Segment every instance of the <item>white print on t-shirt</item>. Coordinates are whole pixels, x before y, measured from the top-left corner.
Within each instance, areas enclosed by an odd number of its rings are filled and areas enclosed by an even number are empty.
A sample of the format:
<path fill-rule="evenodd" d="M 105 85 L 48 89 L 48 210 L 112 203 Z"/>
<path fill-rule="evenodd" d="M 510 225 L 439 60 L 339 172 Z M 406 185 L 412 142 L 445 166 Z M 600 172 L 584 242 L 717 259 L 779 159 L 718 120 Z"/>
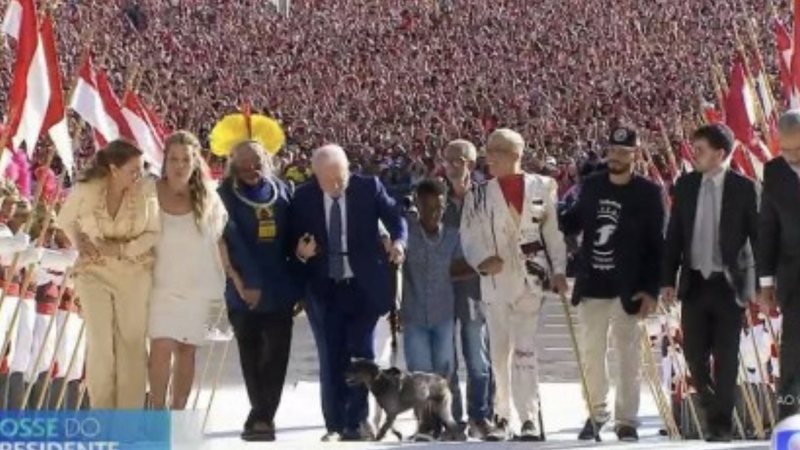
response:
<path fill-rule="evenodd" d="M 613 236 L 618 226 L 620 214 L 622 209 L 621 203 L 611 200 L 603 199 L 599 201 L 599 208 L 597 216 L 597 221 L 596 234 L 593 243 L 591 262 L 593 269 L 600 271 L 608 271 L 615 270 Z"/>

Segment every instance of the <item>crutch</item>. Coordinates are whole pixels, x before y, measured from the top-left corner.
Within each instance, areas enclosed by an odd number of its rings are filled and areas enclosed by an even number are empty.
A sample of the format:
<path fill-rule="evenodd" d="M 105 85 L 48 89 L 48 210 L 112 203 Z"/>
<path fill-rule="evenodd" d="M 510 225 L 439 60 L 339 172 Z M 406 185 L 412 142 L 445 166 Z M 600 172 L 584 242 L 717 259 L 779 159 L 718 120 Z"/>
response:
<path fill-rule="evenodd" d="M 563 307 L 572 345 L 579 371 L 583 394 L 590 420 L 594 433 L 594 439 L 597 443 L 601 441 L 598 424 L 596 422 L 593 415 L 593 402 L 590 393 L 585 368 L 583 364 L 576 334 L 572 320 L 572 316 L 566 296 L 562 294 L 559 296 Z"/>
<path fill-rule="evenodd" d="M 219 379 L 225 362 L 230 344 L 233 339 L 231 335 L 226 341 L 223 347 L 223 350 L 219 365 L 218 366 L 217 371 L 212 384 L 212 389 L 210 395 L 209 402 L 205 413 L 203 422 L 201 432 L 205 432 L 206 427 L 217 388 Z"/>
<path fill-rule="evenodd" d="M 399 317 L 398 312 L 402 301 L 403 291 L 403 278 L 402 265 L 398 265 L 393 272 L 395 276 L 395 302 L 389 314 L 390 331 L 391 335 L 390 342 L 390 363 L 392 367 L 397 367 L 398 349 Z"/>
<path fill-rule="evenodd" d="M 75 408 L 76 411 L 81 409 L 82 407 L 83 401 L 86 395 L 87 391 L 87 386 L 85 381 L 83 381 L 80 385 L 79 393 Z"/>
<path fill-rule="evenodd" d="M 41 346 L 36 356 L 34 364 L 29 370 L 31 376 L 38 376 L 37 371 L 42 359 L 45 347 L 55 325 L 58 312 L 58 308 L 52 315 L 49 320 Z M 52 362 L 48 366 L 47 377 L 37 400 L 36 409 L 40 409 L 43 400 L 45 396 L 46 390 L 51 378 L 50 374 L 52 370 Z M 58 294 L 57 301 L 57 306 L 60 305 L 67 287 L 67 280 L 71 272 L 71 268 L 65 272 Z M 21 410 L 27 407 L 29 399 L 32 393 L 35 383 L 31 382 L 26 390 L 22 403 Z M 59 339 L 62 335 L 63 327 L 66 323 L 66 319 L 57 334 L 55 349 L 57 349 L 60 342 Z M 53 360 L 55 358 L 57 351 L 53 352 Z"/>
<path fill-rule="evenodd" d="M 206 378 L 210 362 L 214 353 L 215 346 L 217 341 L 212 339 L 209 347 L 208 354 L 204 362 L 203 368 L 201 372 L 201 376 L 198 382 L 192 409 L 197 409 L 201 390 Z M 224 304 L 220 306 L 220 308 L 212 328 L 214 330 L 218 330 L 221 320 L 226 309 Z"/>
<path fill-rule="evenodd" d="M 734 406 L 733 414 L 733 418 L 734 424 L 739 432 L 742 440 L 746 440 L 747 438 L 744 427 L 740 418 L 738 411 L 738 409 Z"/>
<path fill-rule="evenodd" d="M 704 433 L 698 417 L 697 410 L 693 397 L 688 390 L 688 369 L 685 365 L 681 364 L 677 352 L 677 347 L 671 334 L 669 325 L 670 313 L 663 305 L 659 303 L 659 308 L 661 312 L 667 319 L 667 326 L 666 333 L 668 340 L 668 351 L 675 367 L 679 368 L 679 376 L 681 380 L 683 394 L 687 399 L 691 417 L 697 429 L 700 440 L 705 440 Z"/>
<path fill-rule="evenodd" d="M 765 402 L 767 413 L 771 428 L 774 430 L 776 423 L 776 417 L 772 407 L 770 391 L 768 387 L 769 381 L 764 370 L 755 335 L 755 328 L 753 324 L 752 318 L 749 313 L 749 309 L 745 309 L 745 314 L 753 348 L 756 359 L 757 369 L 762 382 L 759 386 Z"/>
<path fill-rule="evenodd" d="M 69 375 L 72 371 L 76 362 L 79 349 L 85 333 L 86 321 L 84 320 L 81 326 L 75 346 L 71 355 L 64 382 L 59 391 L 56 404 L 54 409 L 59 410 L 63 402 L 69 382 Z M 79 406 L 83 398 L 79 398 L 78 404 Z"/>
<path fill-rule="evenodd" d="M 670 439 L 676 439 L 680 438 L 680 431 L 675 421 L 669 401 L 662 389 L 656 370 L 656 363 L 653 357 L 649 334 L 644 324 L 640 324 L 641 336 L 640 340 L 643 362 L 643 374 L 647 382 L 655 401 L 660 415 L 663 421 Z"/>

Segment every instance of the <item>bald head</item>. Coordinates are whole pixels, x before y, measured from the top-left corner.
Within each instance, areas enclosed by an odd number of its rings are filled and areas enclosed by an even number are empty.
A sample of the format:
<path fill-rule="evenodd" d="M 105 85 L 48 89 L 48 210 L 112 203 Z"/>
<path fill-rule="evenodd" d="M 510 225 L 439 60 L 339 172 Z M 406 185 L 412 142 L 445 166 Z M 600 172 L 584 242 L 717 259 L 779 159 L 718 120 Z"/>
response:
<path fill-rule="evenodd" d="M 311 165 L 314 173 L 322 190 L 326 193 L 333 197 L 338 197 L 343 193 L 346 188 L 349 177 L 349 164 L 347 156 L 343 148 L 337 145 L 329 144 L 315 150 L 312 156 Z"/>
<path fill-rule="evenodd" d="M 443 150 L 442 155 L 445 162 L 445 173 L 451 185 L 456 189 L 460 189 L 465 190 L 470 182 L 470 172 L 474 169 L 477 157 L 477 151 L 475 145 L 466 140 L 460 139 L 450 142 Z"/>
<path fill-rule="evenodd" d="M 779 138 L 779 142 L 781 153 L 785 160 L 791 164 L 796 166 L 800 166 L 800 109 L 794 109 L 786 112 L 780 117 L 778 124 Z"/>
<path fill-rule="evenodd" d="M 443 151 L 443 156 L 446 161 L 452 158 L 459 158 L 465 161 L 474 163 L 477 159 L 477 150 L 474 144 L 469 141 L 462 139 L 459 139 L 449 142 Z"/>

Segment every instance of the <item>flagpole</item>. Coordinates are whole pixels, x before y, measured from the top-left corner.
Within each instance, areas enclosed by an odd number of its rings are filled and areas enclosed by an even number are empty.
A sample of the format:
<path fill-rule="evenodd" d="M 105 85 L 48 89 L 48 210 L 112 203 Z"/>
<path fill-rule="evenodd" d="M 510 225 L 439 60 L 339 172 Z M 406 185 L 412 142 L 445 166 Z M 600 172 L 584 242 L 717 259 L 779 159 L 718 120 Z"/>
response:
<path fill-rule="evenodd" d="M 748 62 L 746 48 L 742 42 L 738 31 L 738 27 L 734 22 L 733 28 L 737 50 L 741 55 L 743 60 L 742 63 L 746 78 L 746 87 L 752 96 L 756 99 L 755 103 L 757 120 L 761 133 L 762 133 L 761 140 L 768 139 L 769 135 L 769 128 L 766 122 L 765 113 L 758 95 L 753 90 L 753 77 Z"/>
<path fill-rule="evenodd" d="M 767 73 L 766 72 L 766 67 L 764 61 L 763 55 L 758 44 L 755 22 L 755 18 L 750 17 L 750 21 L 746 19 L 748 35 L 751 45 L 754 49 L 757 61 L 764 76 L 763 79 L 768 100 L 774 109 L 778 106 L 774 98 L 772 87 Z"/>
<path fill-rule="evenodd" d="M 24 298 L 33 279 L 34 269 L 40 262 L 33 262 L 27 266 L 19 291 L 19 299 L 14 308 L 0 351 L 0 355 L 5 355 L 11 343 L 11 337 L 18 321 Z M 0 310 L 5 300 L 9 285 L 12 278 L 16 276 L 17 268 L 21 252 L 17 252 L 14 256 L 2 294 L 0 297 Z M 51 213 L 56 202 L 54 201 L 47 204 L 45 211 L 45 227 L 37 238 L 36 248 L 42 247 L 46 231 L 46 227 L 49 226 Z M 33 210 L 35 211 L 42 198 L 44 183 L 40 183 L 37 187 L 37 199 Z M 34 214 L 31 214 L 23 227 L 23 231 L 27 233 L 31 226 Z M 51 149 L 47 157 L 46 167 L 49 167 L 55 154 L 55 150 Z M 59 177 L 57 183 L 63 183 L 64 172 Z"/>

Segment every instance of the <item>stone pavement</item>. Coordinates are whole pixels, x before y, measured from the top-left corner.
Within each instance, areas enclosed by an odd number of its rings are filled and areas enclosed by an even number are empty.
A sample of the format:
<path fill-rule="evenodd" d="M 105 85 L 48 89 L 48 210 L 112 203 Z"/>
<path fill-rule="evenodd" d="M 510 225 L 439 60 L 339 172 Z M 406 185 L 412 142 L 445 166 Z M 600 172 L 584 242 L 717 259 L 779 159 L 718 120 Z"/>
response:
<path fill-rule="evenodd" d="M 239 371 L 237 350 L 234 342 L 229 346 L 218 383 L 218 387 L 202 441 L 185 446 L 185 448 L 219 449 L 230 450 L 247 447 L 266 447 L 309 450 L 324 448 L 399 448 L 401 444 L 392 437 L 387 437 L 384 443 L 347 443 L 323 444 L 318 440 L 325 432 L 319 402 L 316 352 L 307 319 L 301 315 L 296 319 L 288 377 L 283 399 L 276 420 L 279 441 L 272 445 L 242 442 L 238 437 L 248 410 L 248 402 Z M 547 443 L 511 443 L 493 444 L 477 442 L 460 443 L 422 444 L 401 443 L 403 447 L 427 448 L 457 445 L 472 449 L 495 448 L 522 448 L 569 449 L 591 447 L 636 449 L 673 448 L 691 449 L 720 448 L 767 448 L 766 442 L 736 442 L 729 444 L 707 444 L 696 441 L 671 441 L 657 434 L 661 424 L 654 401 L 647 389 L 643 387 L 641 415 L 644 423 L 640 430 L 641 440 L 639 444 L 620 444 L 612 432 L 605 432 L 601 444 L 578 442 L 575 437 L 585 418 L 585 408 L 581 399 L 577 368 L 572 351 L 561 303 L 551 301 L 544 306 L 540 359 L 542 386 L 542 401 Z M 212 375 L 218 370 L 222 345 L 215 346 L 208 378 L 201 393 L 196 420 L 201 421 L 208 400 Z M 399 420 L 399 430 L 407 436 L 413 433 L 414 423 L 409 413 Z M 200 377 L 208 351 L 206 346 L 198 359 L 197 377 Z M 403 366 L 401 354 L 397 365 Z"/>

